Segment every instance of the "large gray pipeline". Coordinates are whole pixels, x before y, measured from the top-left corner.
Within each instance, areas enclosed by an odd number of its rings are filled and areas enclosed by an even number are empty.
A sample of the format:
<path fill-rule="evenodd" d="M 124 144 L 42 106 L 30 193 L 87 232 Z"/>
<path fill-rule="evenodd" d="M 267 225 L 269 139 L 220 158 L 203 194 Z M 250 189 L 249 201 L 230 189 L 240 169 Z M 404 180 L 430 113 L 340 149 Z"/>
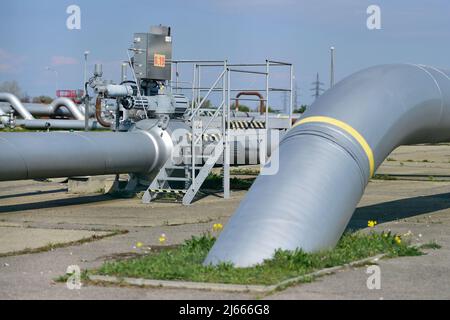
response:
<path fill-rule="evenodd" d="M 20 120 L 15 120 L 15 124 L 24 128 L 29 129 L 54 129 L 77 130 L 81 130 L 85 128 L 85 121 L 81 120 L 73 120 L 69 119 L 65 120 L 61 119 L 42 119 L 26 120 L 18 119 Z M 102 129 L 110 129 L 104 127 L 97 122 L 93 120 L 89 120 L 89 130 Z M 1 118 L 1 111 L 0 113 L 0 120 Z"/>
<path fill-rule="evenodd" d="M 75 176 L 129 173 L 142 173 L 147 174 L 159 169 L 165 162 L 172 152 L 173 145 L 169 134 L 157 127 L 153 127 L 150 131 L 136 130 L 129 132 L 59 132 L 37 133 L 0 133 L 0 181 L 28 179 Z"/>
<path fill-rule="evenodd" d="M 271 257 L 276 249 L 294 250 L 299 247 L 309 252 L 333 247 L 344 231 L 356 207 L 373 172 L 397 146 L 408 144 L 442 142 L 450 140 L 450 85 L 449 72 L 426 66 L 402 64 L 377 66 L 359 72 L 343 80 L 319 98 L 280 142 L 279 151 L 279 172 L 274 175 L 260 175 L 226 226 L 208 255 L 204 264 L 230 262 L 241 267 L 251 266 Z"/>

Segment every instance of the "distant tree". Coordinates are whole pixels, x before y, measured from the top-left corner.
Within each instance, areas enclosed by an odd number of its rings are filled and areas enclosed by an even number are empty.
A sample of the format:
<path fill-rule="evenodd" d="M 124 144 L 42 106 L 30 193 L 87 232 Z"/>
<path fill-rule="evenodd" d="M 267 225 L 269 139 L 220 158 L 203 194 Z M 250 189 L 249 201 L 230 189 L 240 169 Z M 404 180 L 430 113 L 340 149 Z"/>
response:
<path fill-rule="evenodd" d="M 250 112 L 250 108 L 248 106 L 244 105 L 239 105 L 238 110 L 242 112 Z"/>
<path fill-rule="evenodd" d="M 210 109 L 214 108 L 214 107 L 211 101 L 207 99 L 202 105 L 201 108 Z M 194 107 L 197 107 L 198 105 L 197 101 L 194 102 Z M 200 103 L 203 99 L 203 98 L 202 96 L 200 99 Z"/>
<path fill-rule="evenodd" d="M 306 105 L 302 105 L 299 107 L 294 109 L 293 113 L 297 113 L 301 114 L 305 112 L 308 106 Z"/>
<path fill-rule="evenodd" d="M 252 111 L 249 107 L 245 105 L 239 104 L 239 106 L 238 110 L 244 112 L 248 112 Z M 280 111 L 269 106 L 269 110 L 268 108 L 269 113 L 276 113 Z M 231 108 L 231 110 L 235 110 L 236 108 L 236 104 L 234 103 L 232 103 Z M 259 112 L 259 105 L 256 110 L 253 110 Z"/>
<path fill-rule="evenodd" d="M 21 102 L 26 103 L 30 103 L 31 101 L 31 97 L 27 94 L 25 93 L 21 99 L 20 98 Z"/>
<path fill-rule="evenodd" d="M 17 82 L 18 81 L 5 81 L 0 84 L 0 92 L 5 92 L 10 93 L 14 95 L 20 99 L 24 97 L 22 90 Z"/>
<path fill-rule="evenodd" d="M 251 111 L 249 107 L 245 105 L 239 104 L 239 106 L 238 110 L 242 112 L 249 112 Z M 235 110 L 236 108 L 236 104 L 234 103 L 232 103 L 231 108 L 231 110 Z"/>
<path fill-rule="evenodd" d="M 268 111 L 270 113 L 279 113 L 280 111 L 280 110 L 272 108 L 274 107 L 269 106 Z M 264 111 L 265 113 L 265 109 L 264 107 Z M 258 109 L 259 111 L 259 108 Z"/>
<path fill-rule="evenodd" d="M 54 100 L 51 97 L 43 95 L 40 96 L 36 97 L 35 96 L 32 100 L 33 103 L 48 104 L 49 104 Z"/>

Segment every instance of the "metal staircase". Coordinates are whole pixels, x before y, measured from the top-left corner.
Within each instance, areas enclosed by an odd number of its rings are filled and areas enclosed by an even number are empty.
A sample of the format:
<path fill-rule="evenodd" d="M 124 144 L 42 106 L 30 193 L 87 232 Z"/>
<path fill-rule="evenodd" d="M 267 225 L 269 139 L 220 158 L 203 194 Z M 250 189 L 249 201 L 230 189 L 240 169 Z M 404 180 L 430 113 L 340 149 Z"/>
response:
<path fill-rule="evenodd" d="M 191 132 L 187 133 L 189 143 L 185 144 L 183 140 L 179 141 L 175 147 L 180 151 L 182 160 L 178 163 L 174 162 L 174 157 L 171 157 L 153 180 L 145 192 L 142 199 L 143 203 L 149 203 L 162 194 L 170 194 L 175 196 L 179 196 L 183 195 L 183 205 L 189 205 L 192 201 L 205 180 L 220 157 L 227 154 L 226 149 L 227 128 L 225 126 L 228 121 L 228 114 L 224 106 L 228 106 L 226 86 L 227 82 L 227 70 L 226 62 L 224 62 L 223 69 L 204 97 L 202 98 L 199 90 L 193 90 L 191 105 L 190 115 L 188 120 L 191 124 Z M 215 111 L 208 122 L 204 126 L 200 116 L 202 106 L 204 105 L 211 93 L 217 88 L 221 83 L 222 100 L 219 107 Z M 220 114 L 222 117 L 222 125 L 218 136 L 215 140 L 213 151 L 205 155 L 203 147 L 203 141 L 209 137 L 212 130 L 211 124 Z M 197 79 L 193 83 L 193 87 L 199 88 L 200 84 Z M 229 189 L 226 185 L 224 194 L 228 197 Z"/>
<path fill-rule="evenodd" d="M 171 88 L 172 92 L 176 94 L 186 90 L 192 91 L 191 100 L 191 107 L 185 115 L 186 122 L 190 123 L 190 129 L 188 133 L 188 143 L 180 146 L 180 142 L 174 146 L 181 151 L 183 160 L 174 162 L 173 158 L 169 159 L 147 188 L 141 200 L 145 203 L 149 203 L 160 196 L 169 194 L 182 199 L 183 205 L 189 205 L 193 200 L 213 168 L 222 156 L 223 188 L 223 197 L 226 199 L 230 197 L 230 174 L 231 150 L 230 139 L 235 137 L 235 133 L 242 136 L 242 132 L 234 133 L 238 130 L 257 129 L 264 130 L 264 140 L 268 137 L 270 129 L 268 107 L 265 111 L 264 121 L 237 121 L 231 119 L 231 101 L 239 99 L 231 97 L 232 92 L 249 92 L 258 91 L 265 92 L 264 105 L 269 106 L 269 92 L 290 92 L 290 99 L 288 123 L 288 129 L 292 124 L 293 74 L 293 64 L 267 60 L 261 64 L 230 64 L 226 61 L 182 60 L 172 60 L 175 73 L 175 80 Z M 261 76 L 265 79 L 265 88 L 231 88 L 231 73 Z M 269 74 L 271 66 L 289 66 L 289 73 L 290 85 L 289 89 L 269 87 Z M 211 86 L 201 86 L 201 70 L 207 68 L 219 68 L 219 75 Z M 193 81 L 184 82 L 179 80 L 178 64 L 193 64 Z M 212 92 L 216 93 L 217 108 L 208 111 L 206 116 L 204 107 Z M 263 164 L 267 159 L 267 143 L 265 143 L 263 153 L 259 158 Z M 211 152 L 204 153 L 203 143 L 207 147 L 213 147 Z M 262 100 L 240 99 L 243 100 L 258 101 Z M 219 127 L 216 120 L 221 120 Z M 189 84 L 186 88 L 183 84 Z"/>
<path fill-rule="evenodd" d="M 179 197 L 183 196 L 182 203 L 188 206 L 193 200 L 214 166 L 223 154 L 224 146 L 224 142 L 222 138 L 215 144 L 213 152 L 209 155 L 204 155 L 201 153 L 197 156 L 192 157 L 192 154 L 185 154 L 183 162 L 183 165 L 177 164 L 170 158 L 159 172 L 145 192 L 142 199 L 143 203 L 149 203 L 162 195 L 171 195 L 175 197 Z M 189 150 L 191 146 L 180 147 L 183 149 Z M 193 167 L 192 164 L 192 159 L 196 159 Z M 199 161 L 202 165 L 196 165 Z"/>

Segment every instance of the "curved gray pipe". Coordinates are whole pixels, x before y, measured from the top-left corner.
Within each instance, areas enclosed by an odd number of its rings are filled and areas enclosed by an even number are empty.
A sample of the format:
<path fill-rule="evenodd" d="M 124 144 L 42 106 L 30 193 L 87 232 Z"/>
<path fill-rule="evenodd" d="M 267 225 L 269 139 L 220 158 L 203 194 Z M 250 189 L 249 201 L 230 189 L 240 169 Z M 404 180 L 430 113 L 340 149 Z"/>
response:
<path fill-rule="evenodd" d="M 33 116 L 52 116 L 69 117 L 73 118 L 73 114 L 66 108 L 62 107 L 55 109 L 49 105 L 35 104 L 22 104 Z M 4 106 L 0 106 L 0 113 L 2 110 L 7 113 L 10 112 L 11 108 L 8 104 L 8 106 Z M 82 107 L 77 107 L 84 116 L 84 107 L 80 106 Z M 95 114 L 91 107 L 89 114 L 91 116 Z"/>
<path fill-rule="evenodd" d="M 73 101 L 68 98 L 62 97 L 61 97 L 52 101 L 52 102 L 48 107 L 52 109 L 54 115 L 56 112 L 56 110 L 62 107 L 66 107 L 74 118 L 77 120 L 83 120 L 86 118 L 83 114 L 78 108 Z"/>
<path fill-rule="evenodd" d="M 59 132 L 37 133 L 0 133 L 0 181 L 58 177 L 130 173 L 140 173 L 147 174 L 159 169 L 165 162 L 172 152 L 173 145 L 169 134 L 156 126 L 149 131 L 138 130 L 123 133 L 99 132 Z"/>
<path fill-rule="evenodd" d="M 30 120 L 34 119 L 32 113 L 38 116 L 63 115 L 68 115 L 72 117 L 77 120 L 84 120 L 84 115 L 76 105 L 73 101 L 65 97 L 61 97 L 53 100 L 51 104 L 47 105 L 37 106 L 39 107 L 33 106 L 25 107 L 21 102 L 15 95 L 8 93 L 0 93 L 0 102 L 5 102 L 9 103 L 12 107 L 22 118 L 26 120 Z M 64 110 L 66 107 L 67 111 Z"/>
<path fill-rule="evenodd" d="M 34 118 L 31 114 L 22 104 L 18 98 L 14 95 L 10 93 L 1 93 L 0 91 L 0 102 L 6 102 L 10 104 L 16 112 L 20 114 L 20 115 L 23 119 L 30 120 L 34 119 Z"/>
<path fill-rule="evenodd" d="M 355 73 L 337 84 L 318 99 L 282 140 L 279 147 L 279 169 L 276 175 L 260 175 L 226 226 L 205 260 L 205 264 L 227 262 L 243 267 L 260 263 L 271 257 L 276 249 L 316 251 L 334 246 L 344 231 L 356 207 L 373 172 L 396 147 L 407 144 L 442 142 L 450 140 L 450 85 L 449 72 L 426 66 L 400 64 L 377 66 Z"/>

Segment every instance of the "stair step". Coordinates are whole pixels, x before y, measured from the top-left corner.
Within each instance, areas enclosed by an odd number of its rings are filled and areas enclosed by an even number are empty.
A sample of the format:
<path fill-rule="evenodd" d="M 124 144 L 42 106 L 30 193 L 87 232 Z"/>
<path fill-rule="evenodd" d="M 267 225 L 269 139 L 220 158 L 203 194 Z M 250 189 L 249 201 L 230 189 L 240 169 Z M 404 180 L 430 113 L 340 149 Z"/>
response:
<path fill-rule="evenodd" d="M 168 166 L 164 167 L 164 169 L 169 170 L 176 170 L 187 169 L 185 168 L 189 169 L 191 168 L 190 164 L 189 166 Z"/>
<path fill-rule="evenodd" d="M 148 191 L 152 193 L 157 193 L 162 194 L 160 193 L 169 194 L 184 194 L 188 191 L 187 190 L 181 189 L 149 189 Z"/>
<path fill-rule="evenodd" d="M 168 178 L 157 179 L 160 181 L 190 181 L 190 179 L 189 178 L 181 177 L 166 177 Z"/>
<path fill-rule="evenodd" d="M 211 157 L 211 155 L 195 155 L 195 158 L 207 158 Z M 184 158 L 192 158 L 192 156 L 190 155 L 184 155 Z"/>

